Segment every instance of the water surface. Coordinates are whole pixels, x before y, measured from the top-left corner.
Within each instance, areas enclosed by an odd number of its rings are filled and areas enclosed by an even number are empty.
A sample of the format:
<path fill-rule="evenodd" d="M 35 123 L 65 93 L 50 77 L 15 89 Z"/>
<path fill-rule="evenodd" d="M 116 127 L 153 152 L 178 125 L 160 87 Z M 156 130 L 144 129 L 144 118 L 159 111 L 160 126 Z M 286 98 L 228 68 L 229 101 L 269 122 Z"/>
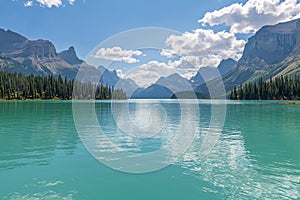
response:
<path fill-rule="evenodd" d="M 216 143 L 207 156 L 203 157 L 199 154 L 203 141 L 203 136 L 215 128 L 217 133 L 219 127 L 210 127 L 212 107 L 209 101 L 199 101 L 199 122 L 196 135 L 193 142 L 185 153 L 181 156 L 177 162 L 161 170 L 144 174 L 132 174 L 120 172 L 106 166 L 97 160 L 86 150 L 77 133 L 73 118 L 72 107 L 72 102 L 66 101 L 0 101 L 0 199 L 157 199 L 300 199 L 300 105 L 284 105 L 274 101 L 227 102 L 226 109 L 226 120 Z M 156 150 L 164 145 L 165 140 L 157 138 L 151 139 L 128 139 L 129 135 L 119 134 L 115 121 L 111 114 L 111 102 L 96 102 L 96 112 L 100 126 L 108 133 L 112 140 L 116 139 L 123 149 L 136 153 L 151 152 Z M 168 130 L 177 130 L 182 114 L 177 103 L 172 101 L 158 101 L 149 101 L 148 104 L 159 104 L 165 109 L 168 116 L 164 122 Z M 133 101 L 131 108 L 135 121 L 139 126 L 143 126 L 145 104 L 138 106 L 139 101 Z M 110 147 L 102 146 L 105 151 Z"/>

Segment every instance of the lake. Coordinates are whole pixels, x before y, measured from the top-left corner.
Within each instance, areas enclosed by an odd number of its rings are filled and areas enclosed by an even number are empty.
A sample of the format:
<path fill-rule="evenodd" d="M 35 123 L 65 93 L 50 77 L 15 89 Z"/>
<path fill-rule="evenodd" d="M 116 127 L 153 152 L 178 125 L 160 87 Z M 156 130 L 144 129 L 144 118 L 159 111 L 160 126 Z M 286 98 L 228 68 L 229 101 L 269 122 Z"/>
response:
<path fill-rule="evenodd" d="M 102 101 L 90 102 L 79 101 L 72 105 L 72 101 L 0 101 L 0 199 L 175 199 L 300 199 L 300 105 L 285 105 L 277 101 L 217 101 L 201 100 L 197 102 L 179 102 L 175 100 L 132 100 L 119 102 Z M 140 160 L 139 155 L 151 156 Z M 166 146 L 168 150 L 159 151 Z M 114 146 L 107 142 L 113 142 Z"/>

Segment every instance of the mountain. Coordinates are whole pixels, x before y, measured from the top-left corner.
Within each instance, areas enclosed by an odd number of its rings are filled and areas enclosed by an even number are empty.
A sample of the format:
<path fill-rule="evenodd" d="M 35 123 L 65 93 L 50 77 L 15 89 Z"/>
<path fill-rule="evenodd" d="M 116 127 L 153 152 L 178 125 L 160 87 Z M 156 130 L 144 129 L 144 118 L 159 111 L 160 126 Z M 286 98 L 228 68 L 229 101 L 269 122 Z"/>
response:
<path fill-rule="evenodd" d="M 0 52 L 9 52 L 14 51 L 20 47 L 21 46 L 28 42 L 29 42 L 29 40 L 23 36 L 20 35 L 20 34 L 13 32 L 9 30 L 5 31 L 5 30 L 0 28 Z"/>
<path fill-rule="evenodd" d="M 106 68 L 103 66 L 98 66 L 97 70 L 100 72 L 100 82 L 106 85 L 114 87 L 116 89 L 122 89 L 126 94 L 129 98 L 132 94 L 138 88 L 139 88 L 137 84 L 131 79 L 123 79 L 118 76 L 116 70 L 110 70 Z"/>
<path fill-rule="evenodd" d="M 137 94 L 142 91 L 144 90 L 138 86 L 132 79 L 120 79 L 114 87 L 116 89 L 122 89 L 126 94 L 128 98 L 129 98 L 135 94 Z"/>
<path fill-rule="evenodd" d="M 49 74 L 66 76 L 70 79 L 76 78 L 79 70 L 81 72 L 77 78 L 84 81 L 99 81 L 107 86 L 114 87 L 117 89 L 124 89 L 125 92 L 131 93 L 138 88 L 134 81 L 129 79 L 121 79 L 117 74 L 115 70 L 109 70 L 102 66 L 96 68 L 87 64 L 84 60 L 80 59 L 77 55 L 74 47 L 72 46 L 61 52 L 57 53 L 55 46 L 49 40 L 30 40 L 19 34 L 9 30 L 0 29 L 0 69 L 9 72 L 19 72 L 25 75 L 35 74 L 36 75 L 49 75 Z"/>
<path fill-rule="evenodd" d="M 139 89 L 133 94 L 132 98 L 154 98 L 155 96 L 163 98 L 176 98 L 176 96 L 179 98 L 195 98 L 195 91 L 198 98 L 209 98 L 209 94 L 198 92 L 195 88 L 200 85 L 208 81 L 214 80 L 218 77 L 227 73 L 235 66 L 237 62 L 232 59 L 227 59 L 221 61 L 218 67 L 204 67 L 199 70 L 195 76 L 188 80 L 176 73 L 171 75 L 167 77 L 160 77 L 158 81 L 154 84 L 145 89 Z"/>
<path fill-rule="evenodd" d="M 69 60 L 63 58 L 58 54 L 54 45 L 50 41 L 46 40 L 30 40 L 23 36 L 17 33 L 13 32 L 9 30 L 0 29 L 0 51 L 2 55 L 1 62 L 1 69 L 10 72 L 19 72 L 25 75 L 33 74 L 36 75 L 45 75 L 50 74 L 66 76 L 73 79 L 76 75 L 78 67 L 74 65 L 76 64 L 68 63 Z M 73 57 L 77 57 L 73 47 Z M 79 66 L 83 62 L 77 63 Z M 68 50 L 72 50 L 71 48 Z"/>
<path fill-rule="evenodd" d="M 183 77 L 176 73 L 173 74 L 167 77 L 163 77 L 159 78 L 159 79 L 156 83 L 156 85 L 162 86 L 167 88 L 171 90 L 174 94 L 175 93 L 182 91 L 186 91 L 192 89 L 187 79 L 183 78 Z"/>
<path fill-rule="evenodd" d="M 235 68 L 223 77 L 225 86 L 227 90 L 231 90 L 233 87 L 248 81 L 255 81 L 262 76 L 265 80 L 271 77 L 277 77 L 281 75 L 288 75 L 299 74 L 300 56 L 300 19 L 295 20 L 270 26 L 264 26 L 253 36 L 249 39 L 246 45 L 242 56 Z"/>
<path fill-rule="evenodd" d="M 80 65 L 85 62 L 84 61 L 78 58 L 76 54 L 75 49 L 72 45 L 68 50 L 65 50 L 59 53 L 58 56 L 69 64 L 72 65 Z"/>
<path fill-rule="evenodd" d="M 193 90 L 188 81 L 188 80 L 176 73 L 173 74 L 167 77 L 161 77 L 153 84 L 147 88 L 145 89 L 139 89 L 135 92 L 133 94 L 132 98 L 162 98 L 166 99 L 167 98 L 171 98 L 173 94 L 180 92 Z"/>
<path fill-rule="evenodd" d="M 115 70 L 109 70 L 102 66 L 96 68 L 87 64 L 85 61 L 80 59 L 76 54 L 75 48 L 71 46 L 68 49 L 58 53 L 54 45 L 49 40 L 31 40 L 19 34 L 9 30 L 0 29 L 0 69 L 9 72 L 20 72 L 26 75 L 32 74 L 37 75 L 45 75 L 49 74 L 66 76 L 71 79 L 76 77 L 80 69 L 84 72 L 80 77 L 83 81 L 87 77 L 95 78 L 96 82 L 101 76 L 100 80 L 103 84 L 114 87 L 117 89 L 121 88 L 128 94 L 132 95 L 137 98 L 169 98 L 174 94 L 189 94 L 186 92 L 193 92 L 189 86 L 190 84 L 196 92 L 202 96 L 207 96 L 209 88 L 219 87 L 224 83 L 226 91 L 228 91 L 241 84 L 258 80 L 261 76 L 265 80 L 271 77 L 278 77 L 282 75 L 289 75 L 300 74 L 300 18 L 292 21 L 262 27 L 250 38 L 245 46 L 241 59 L 237 62 L 232 59 L 222 60 L 217 68 L 213 67 L 202 67 L 195 76 L 188 80 L 176 74 L 166 77 L 161 77 L 157 82 L 145 89 L 139 88 L 133 80 L 120 78 Z"/>
<path fill-rule="evenodd" d="M 219 72 L 217 68 L 215 67 L 203 67 L 201 68 L 200 68 L 198 72 L 197 72 L 195 76 L 191 77 L 190 82 L 193 87 L 194 88 L 195 88 L 200 85 L 204 84 L 206 82 L 213 80 L 218 77 L 219 77 Z"/>
<path fill-rule="evenodd" d="M 213 86 L 216 86 L 223 81 L 226 90 L 229 91 L 243 83 L 256 81 L 262 77 L 266 80 L 272 77 L 277 77 L 283 75 L 289 75 L 300 74 L 300 19 L 296 19 L 288 22 L 265 26 L 256 32 L 254 36 L 250 37 L 245 47 L 241 58 L 236 65 L 226 74 L 221 79 L 217 78 L 206 84 Z M 204 84 L 197 87 L 197 91 L 207 93 L 207 85 Z"/>
<path fill-rule="evenodd" d="M 219 64 L 217 67 L 204 67 L 200 68 L 196 75 L 191 78 L 190 81 L 190 82 L 194 88 L 198 88 L 196 87 L 198 86 L 205 83 L 206 82 L 213 80 L 219 77 L 220 75 L 223 76 L 229 72 L 232 68 L 236 66 L 237 63 L 238 62 L 230 58 L 228 59 L 223 59 Z"/>
<path fill-rule="evenodd" d="M 97 70 L 102 74 L 100 81 L 102 83 L 106 85 L 113 86 L 117 85 L 115 84 L 121 79 L 118 76 L 116 71 L 114 70 L 109 70 L 103 66 L 98 66 Z"/>
<path fill-rule="evenodd" d="M 237 63 L 238 62 L 230 58 L 226 59 L 223 59 L 220 63 L 217 68 L 222 76 L 226 74 L 232 69 L 236 66 Z"/>
<path fill-rule="evenodd" d="M 11 73 L 15 72 L 19 72 L 19 71 L 23 70 L 23 68 L 22 64 L 16 61 L 11 58 L 6 56 L 2 53 L 0 51 L 0 70 L 4 70 Z"/>
<path fill-rule="evenodd" d="M 153 84 L 147 88 L 142 90 L 140 89 L 135 92 L 132 97 L 134 99 L 169 99 L 172 97 L 173 93 L 169 88 L 156 84 Z"/>

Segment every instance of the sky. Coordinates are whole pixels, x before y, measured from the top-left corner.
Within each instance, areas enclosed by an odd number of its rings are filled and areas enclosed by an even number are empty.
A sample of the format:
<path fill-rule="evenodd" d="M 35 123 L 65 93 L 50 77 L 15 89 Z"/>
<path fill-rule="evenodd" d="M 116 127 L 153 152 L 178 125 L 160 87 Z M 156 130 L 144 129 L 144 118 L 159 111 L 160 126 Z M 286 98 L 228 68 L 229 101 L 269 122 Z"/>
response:
<path fill-rule="evenodd" d="M 135 77 L 139 74 L 145 86 L 158 79 L 160 75 L 169 75 L 172 70 L 176 70 L 186 63 L 190 63 L 194 68 L 182 72 L 182 76 L 188 78 L 195 74 L 200 67 L 209 66 L 217 66 L 222 59 L 231 58 L 238 60 L 241 56 L 248 38 L 263 26 L 291 20 L 300 17 L 300 3 L 296 0 L 183 0 L 51 0 L 0 0 L 0 28 L 9 29 L 25 36 L 30 39 L 47 39 L 54 43 L 58 51 L 62 51 L 70 46 L 74 46 L 79 56 L 84 59 L 93 54 L 95 59 L 117 62 L 124 67 L 118 70 L 120 76 Z M 164 47 L 158 54 L 165 59 L 154 58 L 151 60 L 142 58 L 153 54 L 142 50 L 132 49 L 127 46 L 99 46 L 100 43 L 121 32 L 144 27 L 159 27 L 180 32 L 180 34 L 170 34 L 164 40 Z M 136 74 L 125 74 L 133 68 Z M 123 70 L 126 63 L 130 70 Z M 144 77 L 153 77 L 146 81 Z M 146 76 L 142 76 L 141 69 Z"/>
<path fill-rule="evenodd" d="M 205 12 L 220 8 L 226 5 L 230 5 L 232 1 L 226 0 L 162 0 L 75 0 L 71 6 L 67 0 L 40 0 L 39 1 L 34 0 L 30 1 L 24 0 L 0 0 L 0 27 L 13 30 L 31 39 L 48 39 L 54 43 L 58 51 L 66 49 L 71 45 L 75 47 L 80 57 L 85 58 L 92 49 L 99 43 L 109 37 L 120 32 L 135 28 L 148 27 L 158 27 L 174 29 L 181 32 L 193 30 L 199 26 L 198 19 L 202 17 Z M 55 6 L 54 2 L 63 2 L 59 7 Z M 23 6 L 27 2 L 32 2 L 32 6 Z M 50 2 L 44 4 L 39 2 Z"/>

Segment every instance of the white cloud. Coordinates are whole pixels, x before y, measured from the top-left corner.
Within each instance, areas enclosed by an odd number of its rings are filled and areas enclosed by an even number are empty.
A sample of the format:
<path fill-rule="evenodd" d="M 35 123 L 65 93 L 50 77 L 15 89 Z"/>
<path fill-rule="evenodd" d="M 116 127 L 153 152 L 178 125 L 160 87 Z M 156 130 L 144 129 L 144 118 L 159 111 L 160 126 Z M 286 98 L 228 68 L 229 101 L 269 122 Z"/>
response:
<path fill-rule="evenodd" d="M 127 78 L 129 78 L 136 81 L 135 82 L 140 86 L 143 87 L 147 87 L 154 83 L 162 76 L 168 76 L 175 73 L 175 70 L 171 67 L 169 66 L 165 63 L 161 63 L 157 61 L 151 61 L 147 63 L 142 65 L 137 68 L 134 69 L 125 76 Z"/>
<path fill-rule="evenodd" d="M 252 34 L 265 25 L 271 25 L 295 19 L 300 18 L 300 1 L 298 4 L 297 0 L 249 0 L 243 4 L 234 3 L 221 9 L 206 13 L 199 21 L 203 27 L 197 29 L 189 32 L 186 32 L 181 35 L 171 35 L 166 41 L 166 45 L 170 48 L 162 50 L 161 55 L 168 58 L 179 57 L 181 59 L 174 61 L 169 61 L 167 65 L 172 68 L 179 69 L 186 65 L 187 62 L 199 69 L 200 67 L 209 66 L 217 66 L 222 59 L 231 58 L 237 60 L 241 57 L 246 41 L 242 39 L 237 39 L 237 34 Z M 190 67 L 185 69 L 185 74 L 183 75 L 187 78 L 195 72 L 195 68 Z M 219 25 L 224 25 L 227 27 L 220 31 L 220 26 L 216 30 L 214 26 L 218 26 Z"/>
<path fill-rule="evenodd" d="M 181 56 L 184 58 L 176 62 L 181 62 L 189 57 L 189 60 L 194 60 L 191 63 L 199 68 L 205 66 L 217 66 L 222 59 L 231 58 L 238 60 L 241 56 L 246 42 L 243 40 L 236 37 L 239 33 L 244 34 L 253 33 L 265 25 L 270 25 L 285 21 L 291 20 L 300 17 L 300 3 L 297 3 L 297 0 L 250 0 L 243 4 L 234 3 L 221 9 L 206 13 L 203 18 L 198 21 L 207 28 L 199 28 L 190 32 L 186 32 L 179 36 L 173 35 L 168 38 L 166 43 L 171 49 L 165 49 L 160 54 L 169 58 L 176 56 Z M 224 25 L 229 28 L 229 31 L 223 30 L 217 32 L 212 29 L 219 25 Z"/>
<path fill-rule="evenodd" d="M 167 57 L 167 58 L 171 58 L 177 56 L 178 55 L 176 51 L 172 49 L 164 49 L 161 51 L 161 55 Z"/>
<path fill-rule="evenodd" d="M 224 31 L 216 32 L 216 33 L 212 30 L 197 29 L 191 32 L 186 32 L 179 36 L 175 35 L 171 35 L 166 41 L 166 45 L 170 47 L 170 49 L 163 50 L 161 54 L 162 55 L 169 57 L 176 55 L 182 56 L 184 60 L 192 64 L 197 68 L 204 66 L 215 66 L 219 63 L 221 59 L 231 58 L 235 59 L 239 59 L 243 50 L 245 44 L 245 40 L 238 40 L 233 33 L 231 33 Z"/>
<path fill-rule="evenodd" d="M 168 61 L 168 65 L 173 68 L 176 69 L 183 69 L 192 68 L 196 68 L 196 67 L 199 62 L 199 58 L 195 56 L 183 56 L 185 57 L 181 57 L 177 60 L 173 61 Z"/>
<path fill-rule="evenodd" d="M 191 63 L 194 60 L 190 60 L 189 61 L 190 57 L 181 57 L 180 59 L 173 61 L 168 61 L 167 63 L 155 61 L 151 61 L 138 67 L 134 69 L 124 76 L 123 74 L 123 77 L 133 79 L 139 86 L 143 87 L 147 87 L 156 82 L 159 78 L 163 76 L 166 77 L 175 73 L 179 74 L 183 77 L 187 78 L 188 79 L 192 76 L 197 73 L 198 69 L 194 67 Z"/>
<path fill-rule="evenodd" d="M 141 56 L 143 53 L 141 51 L 133 50 L 127 50 L 123 49 L 120 47 L 114 47 L 112 48 L 102 48 L 97 51 L 94 56 L 96 58 L 101 58 L 106 60 L 115 61 L 123 61 L 127 63 L 135 63 L 140 61 L 132 56 Z"/>
<path fill-rule="evenodd" d="M 33 5 L 33 1 L 26 1 L 24 4 L 25 7 L 31 7 Z"/>
<path fill-rule="evenodd" d="M 62 0 L 37 0 L 38 3 L 42 6 L 49 7 L 47 8 L 56 7 L 62 6 Z"/>
<path fill-rule="evenodd" d="M 199 69 L 198 66 L 199 62 L 200 62 L 198 57 L 194 56 L 183 56 L 185 57 L 181 57 L 177 60 L 173 61 L 168 61 L 167 65 L 171 68 L 175 70 L 179 74 L 183 77 L 189 79 L 194 75 L 196 74 Z"/>
<path fill-rule="evenodd" d="M 204 25 L 211 25 L 209 26 L 224 25 L 230 27 L 230 32 L 235 33 L 250 33 L 256 31 L 265 25 L 271 25 L 276 24 L 283 21 L 288 21 L 300 17 L 300 3 L 297 3 L 297 0 L 248 0 L 245 4 L 241 4 L 235 3 L 221 9 L 206 13 L 203 18 L 198 21 Z"/>
<path fill-rule="evenodd" d="M 74 5 L 75 1 L 76 0 L 39 0 L 31 1 L 33 0 L 29 0 L 25 2 L 24 1 L 24 6 L 26 7 L 30 7 L 34 5 L 35 3 L 33 2 L 35 2 L 42 7 L 46 7 L 48 8 L 64 6 L 66 4 Z"/>

